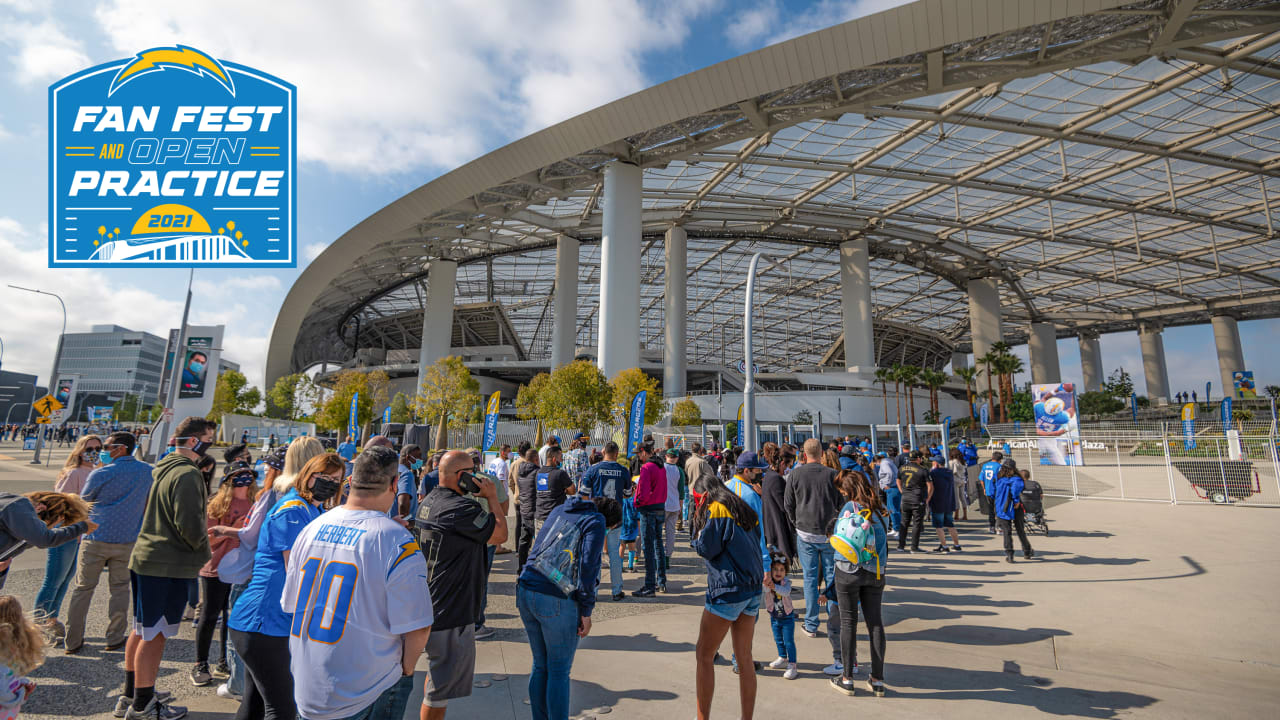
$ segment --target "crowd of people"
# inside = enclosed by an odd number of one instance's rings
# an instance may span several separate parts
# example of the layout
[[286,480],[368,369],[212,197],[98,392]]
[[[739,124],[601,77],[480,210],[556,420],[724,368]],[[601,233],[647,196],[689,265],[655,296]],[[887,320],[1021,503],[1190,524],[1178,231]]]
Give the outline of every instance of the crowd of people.
[[[866,439],[765,444],[758,453],[737,448],[657,446],[649,436],[625,458],[613,441],[593,452],[581,433],[563,448],[558,437],[501,449],[486,463],[478,449],[433,453],[376,435],[359,448],[350,437],[328,452],[317,438],[301,437],[255,459],[243,443],[223,449],[221,479],[211,450],[216,425],[202,417],[183,419],[154,467],[135,457],[137,437],[126,431],[78,436],[52,491],[0,496],[0,588],[12,556],[29,546],[50,548],[31,623],[0,632],[0,659],[14,678],[7,703],[16,709],[33,687],[22,676],[38,663],[30,633],[72,655],[83,651],[87,610],[104,569],[109,593],[105,651],[124,651],[123,689],[114,708],[115,717],[177,720],[187,712],[154,686],[166,645],[186,620],[196,627],[196,660],[189,677],[196,687],[219,681],[218,695],[239,700],[237,720],[402,717],[420,655],[428,662],[421,719],[443,719],[450,701],[472,693],[477,641],[494,634],[485,624],[488,581],[498,549],[511,538],[517,562],[516,603],[534,659],[528,687],[534,718],[567,718],[571,667],[579,639],[588,636],[603,566],[609,564],[609,593],[615,603],[667,593],[668,572],[680,534],[706,565],[706,591],[695,654],[698,718],[709,717],[720,648],[728,635],[744,718],[754,709],[757,670],[751,640],[762,603],[769,618],[778,657],[768,664],[789,680],[798,678],[795,631],[829,638],[833,661],[822,670],[839,693],[856,694],[858,609],[871,646],[866,691],[885,695],[883,602],[892,539],[900,552],[919,552],[926,517],[938,535],[937,553],[962,551],[953,521],[976,499],[1013,562],[1012,533],[1017,532],[1025,558],[1033,557],[1018,500],[1029,475],[997,451],[979,467],[975,447],[872,450]],[[627,595],[625,574],[643,563],[642,585]],[[793,601],[791,574],[798,574],[804,608]],[[0,622],[18,601],[0,598]],[[74,578],[65,626],[58,618]]]

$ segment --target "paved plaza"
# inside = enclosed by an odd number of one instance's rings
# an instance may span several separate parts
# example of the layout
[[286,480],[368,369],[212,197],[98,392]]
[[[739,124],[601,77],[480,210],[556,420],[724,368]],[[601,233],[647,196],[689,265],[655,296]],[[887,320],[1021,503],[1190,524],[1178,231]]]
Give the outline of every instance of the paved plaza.
[[[1272,620],[1280,580],[1280,560],[1268,550],[1276,538],[1276,510],[1083,500],[1049,506],[1052,537],[1032,537],[1039,560],[1005,565],[997,537],[987,533],[983,522],[962,523],[963,554],[892,555],[885,606],[888,640],[886,677],[891,696],[846,698],[831,691],[820,669],[832,660],[827,639],[798,636],[801,677],[786,682],[778,671],[764,671],[759,683],[758,717],[792,718],[873,707],[877,717],[1007,718],[1041,716],[1198,718],[1269,716],[1280,697],[1280,631]],[[651,601],[599,602],[591,635],[582,642],[573,670],[573,715],[669,720],[693,714],[693,651],[704,586],[701,562],[684,546],[674,560],[670,594]],[[454,705],[449,717],[498,719],[530,717],[525,700],[530,656],[513,602],[514,555],[499,556],[490,587],[489,624],[499,630],[493,639],[479,642],[475,695]],[[106,593],[99,592],[92,609],[85,652],[72,658],[56,650],[34,675],[41,686],[23,711],[29,718],[107,717],[122,676],[122,654],[102,652]],[[191,707],[192,718],[231,718],[237,706],[188,681],[194,650],[194,630],[188,625],[167,649],[158,686]],[[29,457],[7,443],[0,447],[0,490],[22,492],[49,486],[55,473],[27,465]],[[43,574],[43,551],[30,551],[20,556],[5,588],[30,608]],[[717,671],[716,717],[737,718],[736,678],[727,664]],[[768,622],[762,619],[756,637],[757,659],[774,657]],[[629,590],[640,587],[639,574],[626,576]],[[418,697],[414,697],[407,717],[417,717]],[[866,643],[860,642],[860,660],[869,661]],[[419,663],[419,696],[425,664]]]

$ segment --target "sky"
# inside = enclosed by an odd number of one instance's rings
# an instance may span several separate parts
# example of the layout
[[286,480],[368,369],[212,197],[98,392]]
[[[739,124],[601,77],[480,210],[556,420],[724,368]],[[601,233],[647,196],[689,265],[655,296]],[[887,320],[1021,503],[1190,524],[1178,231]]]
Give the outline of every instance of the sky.
[[[807,32],[902,4],[901,0],[821,0],[809,3],[778,0],[609,0],[379,2],[313,4],[294,0],[183,3],[116,0],[94,2],[0,0],[0,157],[0,335],[5,369],[47,376],[62,319],[57,300],[6,288],[11,283],[59,293],[66,303],[68,331],[83,331],[95,324],[114,324],[163,336],[180,322],[187,270],[47,269],[47,87],[70,73],[157,46],[183,44],[272,73],[297,85],[299,102],[298,229],[299,268],[286,270],[200,270],[195,273],[191,324],[226,324],[225,355],[240,364],[252,385],[262,386],[267,340],[283,297],[303,267],[346,230],[410,190],[476,157],[530,133],[646,87]],[[1165,344],[1173,390],[1219,383],[1210,326],[1167,329]],[[1125,366],[1144,390],[1136,333],[1102,336],[1104,369]],[[1241,323],[1246,365],[1275,351],[1280,321]],[[1079,377],[1079,355],[1074,341],[1059,342],[1063,378]],[[1269,368],[1253,366],[1259,385],[1280,381]]]

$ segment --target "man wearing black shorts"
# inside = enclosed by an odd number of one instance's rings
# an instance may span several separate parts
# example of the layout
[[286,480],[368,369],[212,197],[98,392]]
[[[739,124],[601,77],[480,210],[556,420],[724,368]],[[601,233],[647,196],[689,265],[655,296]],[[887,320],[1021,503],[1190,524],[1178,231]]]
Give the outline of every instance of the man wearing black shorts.
[[202,417],[189,417],[178,424],[175,434],[175,450],[156,464],[139,535],[129,561],[134,610],[133,631],[127,642],[126,652],[133,660],[134,672],[127,672],[123,696],[134,698],[124,715],[127,720],[176,720],[186,715],[186,708],[167,704],[155,693],[155,683],[167,638],[176,637],[186,603],[188,586],[210,557],[205,508],[207,500],[204,478],[196,464],[212,444],[217,424]]
[[[415,529],[427,565],[429,590],[435,617],[425,651],[430,664],[420,716],[421,720],[443,720],[449,700],[471,695],[475,661],[475,628],[480,616],[486,579],[486,546],[505,543],[508,533],[505,517],[488,509],[500,507],[495,486],[489,479],[472,474],[476,464],[471,456],[459,450],[444,454],[439,467],[439,485],[426,496],[418,508]],[[472,495],[462,486],[473,482],[478,487]],[[488,501],[487,508],[476,500],[476,495]]]

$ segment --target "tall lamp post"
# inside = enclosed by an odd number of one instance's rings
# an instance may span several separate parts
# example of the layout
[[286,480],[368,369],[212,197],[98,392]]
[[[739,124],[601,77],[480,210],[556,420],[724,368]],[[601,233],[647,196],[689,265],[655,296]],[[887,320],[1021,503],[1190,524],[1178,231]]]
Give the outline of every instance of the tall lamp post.
[[757,451],[758,440],[755,429],[754,365],[752,327],[755,278],[759,262],[764,253],[754,253],[750,262],[745,292],[743,336],[744,362],[743,425],[743,434],[745,450]]
[[[58,351],[66,331],[66,307],[62,298],[57,294],[41,290],[28,288],[9,284],[8,287],[20,290],[55,297],[59,302],[63,313],[62,331],[58,338],[58,342],[55,346],[55,354],[49,380],[49,387],[51,392],[55,390]],[[44,428],[37,432],[37,442],[34,457],[30,464],[40,464],[40,457],[43,446]],[[52,454],[52,448],[49,453]]]

